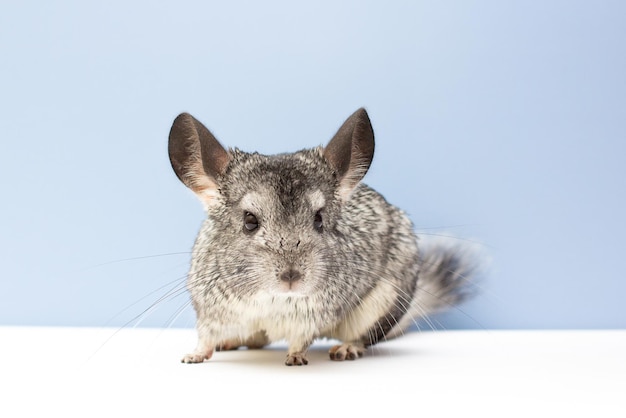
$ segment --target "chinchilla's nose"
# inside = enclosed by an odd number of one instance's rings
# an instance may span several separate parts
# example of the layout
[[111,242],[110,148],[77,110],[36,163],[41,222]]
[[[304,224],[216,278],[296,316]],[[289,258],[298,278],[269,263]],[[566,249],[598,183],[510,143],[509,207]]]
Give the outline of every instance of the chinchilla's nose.
[[300,280],[302,276],[301,272],[296,269],[293,268],[293,267],[289,267],[291,268],[288,268],[280,274],[279,278],[283,281],[289,283],[291,283]]

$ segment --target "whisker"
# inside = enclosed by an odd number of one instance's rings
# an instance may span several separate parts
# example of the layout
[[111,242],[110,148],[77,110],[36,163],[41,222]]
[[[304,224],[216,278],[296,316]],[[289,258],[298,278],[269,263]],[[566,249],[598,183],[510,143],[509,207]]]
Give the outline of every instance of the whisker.
[[493,248],[493,247],[481,241],[473,239],[462,237],[457,236],[444,233],[417,232],[417,237],[423,236],[443,238],[469,243],[481,246],[488,248]]
[[428,227],[416,227],[415,229],[418,233],[419,235],[419,231],[430,230],[438,230],[455,229],[471,227],[478,226],[474,224],[459,224],[457,225],[450,225],[435,227],[436,226]]
[[157,254],[141,256],[127,258],[116,260],[109,261],[94,265],[86,267],[82,269],[83,271],[88,270],[94,269],[106,266],[129,262],[134,261],[150,259],[162,257],[174,256],[179,255],[188,255],[192,252],[187,251],[185,252],[176,252]]
[[[179,286],[181,281],[185,280],[185,277],[180,277],[176,279],[166,283],[159,287],[151,291],[124,308],[106,321],[103,326],[107,326],[117,318],[152,295],[175,283],[176,283],[176,287],[174,289]],[[162,297],[156,300],[158,301],[162,299]],[[170,292],[168,291],[166,295]]]
[[191,306],[191,300],[187,300],[183,305],[178,308],[177,309],[168,319],[166,323],[166,328],[171,328],[178,318],[184,313],[187,308]]

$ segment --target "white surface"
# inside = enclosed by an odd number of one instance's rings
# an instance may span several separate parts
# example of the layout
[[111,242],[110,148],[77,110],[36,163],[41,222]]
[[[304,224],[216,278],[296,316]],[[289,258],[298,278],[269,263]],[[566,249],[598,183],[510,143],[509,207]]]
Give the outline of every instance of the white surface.
[[325,354],[330,342],[319,342],[311,348],[308,367],[288,367],[283,365],[285,354],[282,345],[255,351],[217,352],[210,361],[195,365],[179,364],[180,357],[195,346],[195,331],[186,329],[126,329],[34,328],[0,327],[0,417],[30,416],[174,416],[187,417],[224,415],[235,416],[370,416],[400,417],[419,416],[554,416],[626,417],[626,331],[459,331],[412,333],[400,339],[374,346],[359,361],[331,362]]

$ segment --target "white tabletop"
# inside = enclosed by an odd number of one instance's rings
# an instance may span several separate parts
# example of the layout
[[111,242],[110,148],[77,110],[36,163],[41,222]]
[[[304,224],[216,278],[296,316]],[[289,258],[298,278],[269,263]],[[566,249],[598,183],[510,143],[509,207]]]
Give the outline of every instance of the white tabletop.
[[186,417],[209,416],[339,416],[430,417],[435,416],[626,417],[626,331],[459,331],[415,332],[371,348],[358,361],[332,362],[325,353],[332,342],[320,341],[310,349],[308,366],[288,367],[283,364],[285,355],[284,345],[278,344],[262,350],[243,350],[215,353],[212,359],[202,364],[180,364],[180,357],[195,346],[195,331],[188,329],[122,329],[0,327],[0,417],[30,416],[175,416]]

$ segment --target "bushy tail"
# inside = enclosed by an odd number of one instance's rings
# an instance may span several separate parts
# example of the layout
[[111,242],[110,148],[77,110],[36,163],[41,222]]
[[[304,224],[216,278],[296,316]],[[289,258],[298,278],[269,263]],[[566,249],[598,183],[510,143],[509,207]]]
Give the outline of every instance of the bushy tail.
[[478,245],[452,238],[443,238],[439,237],[434,239],[429,237],[428,239],[421,238],[421,266],[417,289],[414,299],[419,310],[418,315],[429,314],[448,309],[460,303],[475,294],[476,288],[475,281],[480,274],[484,273],[485,265],[485,255],[479,250]]
[[420,238],[420,271],[416,289],[410,309],[399,324],[393,329],[388,338],[401,335],[406,329],[423,317],[428,323],[428,315],[452,308],[474,295],[477,289],[476,282],[478,276],[484,274],[488,264],[488,260],[479,245],[452,237],[437,237],[425,236]]

